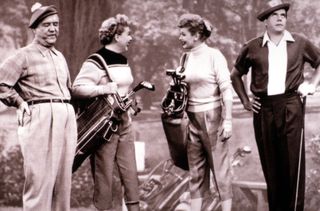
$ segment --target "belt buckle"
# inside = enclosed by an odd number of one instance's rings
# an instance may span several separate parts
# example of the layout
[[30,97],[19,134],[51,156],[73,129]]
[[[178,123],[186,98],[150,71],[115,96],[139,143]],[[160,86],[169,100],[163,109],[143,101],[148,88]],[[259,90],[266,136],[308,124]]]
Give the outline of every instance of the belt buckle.
[[65,100],[60,98],[58,99],[50,99],[50,102],[53,103],[65,103]]

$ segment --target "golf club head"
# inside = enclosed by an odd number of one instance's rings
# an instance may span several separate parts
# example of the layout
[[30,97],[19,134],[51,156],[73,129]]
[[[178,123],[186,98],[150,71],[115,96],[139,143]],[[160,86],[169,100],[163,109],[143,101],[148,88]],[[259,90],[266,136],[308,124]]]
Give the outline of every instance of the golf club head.
[[135,87],[134,87],[133,91],[136,92],[141,89],[143,89],[143,88],[148,90],[153,91],[155,90],[155,86],[149,82],[147,81],[142,81]]
[[171,76],[173,76],[175,74],[175,70],[173,69],[166,69],[166,75]]

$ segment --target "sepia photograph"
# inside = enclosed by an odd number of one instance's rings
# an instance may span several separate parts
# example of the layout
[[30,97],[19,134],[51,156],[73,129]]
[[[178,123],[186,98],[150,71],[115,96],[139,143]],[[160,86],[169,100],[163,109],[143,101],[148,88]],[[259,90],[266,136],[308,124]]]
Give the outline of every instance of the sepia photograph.
[[1,0],[0,19],[0,211],[318,211],[320,206],[320,80],[320,0],[77,0]]

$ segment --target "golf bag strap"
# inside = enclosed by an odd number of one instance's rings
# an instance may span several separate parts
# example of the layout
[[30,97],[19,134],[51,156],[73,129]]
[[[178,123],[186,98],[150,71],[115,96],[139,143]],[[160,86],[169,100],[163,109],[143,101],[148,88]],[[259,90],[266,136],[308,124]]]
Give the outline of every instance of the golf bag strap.
[[185,65],[187,61],[188,57],[188,54],[186,53],[185,52],[182,56],[180,63],[181,67],[180,71],[178,72],[183,73],[185,70]]
[[[99,54],[97,53],[93,53],[95,54],[91,54],[87,59],[86,62],[90,62],[97,66],[99,69],[104,70],[105,70],[106,76],[108,81],[112,82],[112,80],[108,71],[108,66],[106,62],[103,57]],[[78,115],[79,114],[82,113],[88,106],[89,105],[93,102],[95,98],[85,100],[83,99],[75,99],[73,98],[71,102],[72,106],[73,104],[74,109]]]
[[97,66],[98,68],[103,69],[105,70],[107,78],[108,78],[111,83],[112,81],[112,80],[109,73],[108,68],[108,66],[106,62],[103,57],[99,54],[97,53],[93,53],[95,54],[91,54],[86,61],[91,62]]
[[[108,77],[109,82],[112,82],[112,80],[108,71],[108,66],[105,60],[100,54],[96,53],[94,53],[89,56],[87,60],[89,62],[91,62],[97,66],[98,68],[106,70],[105,71],[107,79]],[[104,132],[102,136],[104,139],[104,140],[108,141],[113,133],[118,129],[118,126],[116,126],[116,129],[115,129],[111,127],[115,127],[114,124],[116,120],[116,118],[113,118],[109,120],[109,125],[111,126],[107,128],[110,128],[108,129]]]

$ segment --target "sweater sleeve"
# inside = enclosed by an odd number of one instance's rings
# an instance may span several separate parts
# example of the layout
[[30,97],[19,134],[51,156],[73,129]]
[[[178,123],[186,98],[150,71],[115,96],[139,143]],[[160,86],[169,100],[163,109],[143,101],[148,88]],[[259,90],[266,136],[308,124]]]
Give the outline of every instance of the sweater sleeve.
[[108,83],[102,83],[103,80],[105,80],[106,76],[105,70],[101,69],[94,64],[94,63],[86,61],[87,62],[84,62],[80,70],[80,71],[75,80],[72,87],[72,94],[74,97],[83,98],[89,98],[104,94],[105,87]]
[[217,49],[216,54],[214,57],[214,69],[216,77],[216,80],[218,84],[220,91],[223,92],[227,89],[231,89],[231,84],[230,73],[228,67],[227,62],[225,58],[222,53],[218,50]]

